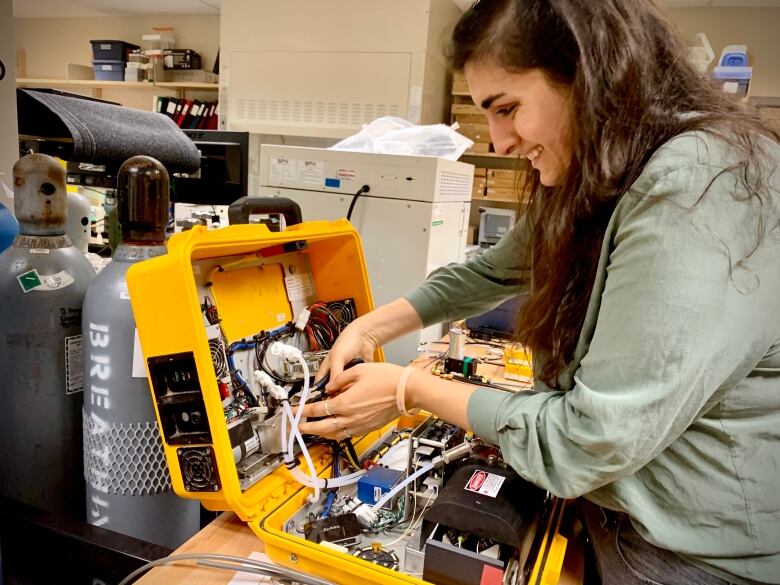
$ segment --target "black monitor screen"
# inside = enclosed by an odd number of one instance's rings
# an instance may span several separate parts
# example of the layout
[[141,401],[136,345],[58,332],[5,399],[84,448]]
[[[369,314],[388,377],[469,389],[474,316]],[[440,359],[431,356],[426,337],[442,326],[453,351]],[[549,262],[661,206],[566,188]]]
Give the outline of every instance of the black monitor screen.
[[178,176],[172,177],[171,202],[213,205],[227,205],[248,194],[248,161],[249,133],[243,132],[183,129],[201,152],[201,167],[199,177],[189,176]]

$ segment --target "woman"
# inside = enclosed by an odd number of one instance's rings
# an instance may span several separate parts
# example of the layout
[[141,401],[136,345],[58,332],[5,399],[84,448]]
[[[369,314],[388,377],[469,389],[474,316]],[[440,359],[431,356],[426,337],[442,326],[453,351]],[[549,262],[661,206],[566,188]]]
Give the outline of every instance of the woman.
[[[603,583],[780,583],[780,177],[780,136],[710,86],[685,61],[686,50],[650,0],[481,0],[462,17],[453,35],[452,63],[466,74],[473,100],[485,110],[497,151],[527,157],[533,167],[528,218],[478,258],[437,271],[417,290],[357,320],[342,334],[330,356],[329,400],[305,407],[305,416],[329,416],[301,426],[302,431],[340,439],[384,425],[405,409],[422,407],[500,446],[504,457],[521,476],[560,497],[583,498],[582,508]],[[530,234],[533,290],[519,317],[518,337],[533,350],[536,392],[508,393],[451,382],[389,364],[363,364],[342,372],[345,362],[358,355],[368,359],[378,346],[422,326],[475,314],[518,292],[525,260],[523,233]]]

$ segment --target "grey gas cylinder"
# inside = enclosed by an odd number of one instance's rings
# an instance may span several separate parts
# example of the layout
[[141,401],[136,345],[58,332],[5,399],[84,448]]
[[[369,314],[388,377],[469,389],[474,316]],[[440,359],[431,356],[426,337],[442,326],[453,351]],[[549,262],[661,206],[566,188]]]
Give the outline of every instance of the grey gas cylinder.
[[84,303],[83,324],[85,384],[83,421],[87,519],[92,524],[169,548],[176,548],[200,528],[200,502],[180,498],[173,492],[142,357],[137,351],[135,325],[127,289],[126,272],[133,263],[164,254],[165,230],[168,216],[169,180],[165,168],[155,159],[139,155],[126,161],[118,172],[118,221],[120,225],[120,242],[110,263],[105,267],[90,286]]
[[0,367],[4,379],[0,387],[0,494],[4,497],[83,519],[84,486],[81,453],[81,415],[84,380],[81,326],[83,298],[96,272],[79,249],[74,248],[65,232],[66,210],[65,171],[52,157],[33,153],[20,159],[13,168],[15,213],[19,224],[19,234],[12,245],[0,255]]

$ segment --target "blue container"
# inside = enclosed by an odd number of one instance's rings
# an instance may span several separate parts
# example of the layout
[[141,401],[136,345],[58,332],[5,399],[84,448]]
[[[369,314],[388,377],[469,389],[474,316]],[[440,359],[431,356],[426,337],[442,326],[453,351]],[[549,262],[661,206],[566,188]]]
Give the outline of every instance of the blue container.
[[0,202],[0,252],[1,252],[10,246],[18,234],[19,230],[18,223],[12,213]]
[[101,81],[124,81],[124,77],[126,64],[124,61],[97,61],[93,61],[93,67],[95,79]]
[[129,55],[132,51],[140,48],[140,46],[118,40],[91,40],[93,55],[93,61],[127,61]]
[[718,87],[725,92],[739,97],[743,97],[747,95],[752,75],[752,67],[738,67],[718,66],[713,69],[712,74],[713,83]]

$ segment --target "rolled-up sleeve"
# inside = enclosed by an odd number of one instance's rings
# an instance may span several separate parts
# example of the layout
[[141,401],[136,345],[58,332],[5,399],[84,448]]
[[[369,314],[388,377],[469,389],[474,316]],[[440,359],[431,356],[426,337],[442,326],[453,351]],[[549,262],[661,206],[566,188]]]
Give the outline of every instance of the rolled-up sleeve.
[[475,433],[499,446],[507,462],[528,480],[561,497],[578,497],[639,470],[679,437],[700,415],[709,410],[736,381],[744,378],[772,341],[776,318],[766,318],[777,310],[777,242],[767,242],[752,255],[759,210],[754,203],[733,197],[734,176],[708,167],[692,166],[663,175],[643,194],[628,194],[615,213],[623,214],[608,236],[606,280],[600,298],[590,300],[599,303],[593,338],[574,375],[574,386],[568,391],[508,394],[486,389],[476,389],[468,404],[468,419]]
[[425,326],[437,323],[456,320],[479,314],[498,305],[503,301],[518,294],[528,285],[530,276],[527,239],[524,223],[521,221],[505,234],[498,243],[463,263],[448,265],[432,272],[425,282],[404,297],[412,304]]

